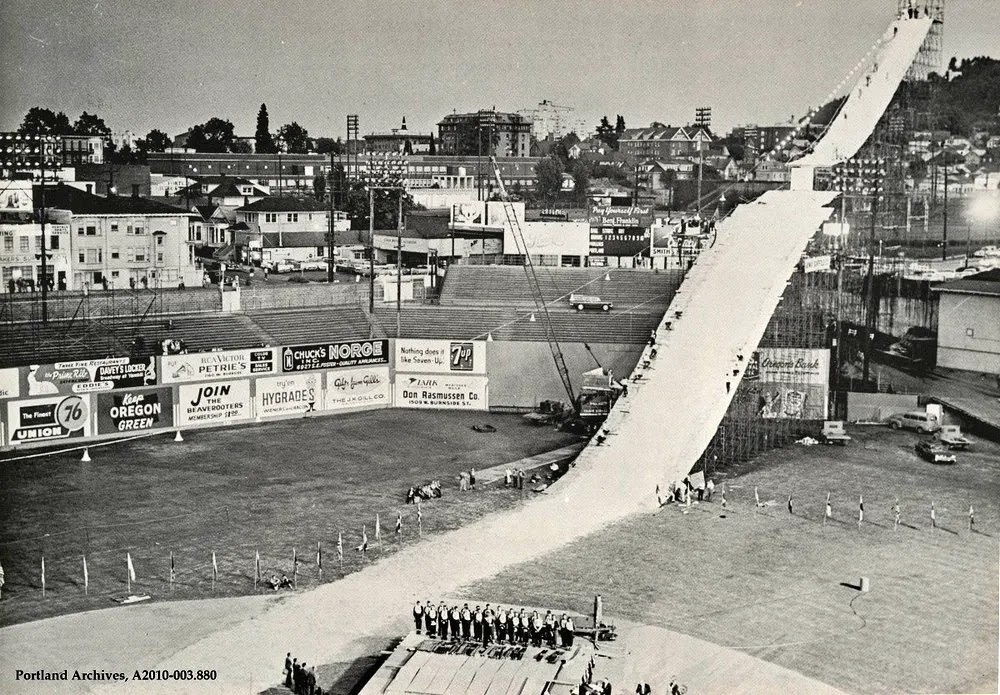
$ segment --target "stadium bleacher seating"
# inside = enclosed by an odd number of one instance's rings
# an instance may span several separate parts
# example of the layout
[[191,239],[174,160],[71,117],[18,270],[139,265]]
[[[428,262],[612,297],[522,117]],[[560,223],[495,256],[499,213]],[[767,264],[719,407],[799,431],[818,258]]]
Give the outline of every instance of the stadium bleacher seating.
[[[678,271],[656,272],[622,269],[535,267],[541,291],[546,302],[554,302],[573,292],[599,296],[603,299],[612,301],[618,311],[634,308],[663,313],[683,277]],[[441,305],[463,306],[532,305],[533,301],[525,269],[520,266],[474,266],[456,265],[449,268],[440,299]],[[557,302],[555,306],[568,308],[568,303]]]

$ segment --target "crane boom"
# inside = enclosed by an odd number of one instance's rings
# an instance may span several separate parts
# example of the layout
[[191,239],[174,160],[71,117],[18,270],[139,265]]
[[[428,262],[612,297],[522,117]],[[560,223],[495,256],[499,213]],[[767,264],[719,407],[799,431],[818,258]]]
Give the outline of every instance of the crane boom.
[[575,397],[569,372],[552,324],[547,305],[542,294],[538,278],[524,239],[523,232],[509,199],[509,195],[503,182],[501,173],[495,157],[491,156],[490,162],[503,205],[508,224],[513,233],[519,253],[523,251],[525,272],[536,310],[543,315],[546,338],[557,370],[574,412],[579,409]]

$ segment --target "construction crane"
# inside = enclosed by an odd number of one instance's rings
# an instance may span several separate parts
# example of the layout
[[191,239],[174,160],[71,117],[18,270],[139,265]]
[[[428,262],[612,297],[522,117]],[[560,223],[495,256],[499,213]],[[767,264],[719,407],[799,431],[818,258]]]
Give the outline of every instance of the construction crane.
[[525,259],[524,267],[528,283],[537,312],[542,314],[546,338],[556,367],[574,413],[578,413],[579,406],[575,397],[569,372],[552,324],[547,305],[542,294],[538,278],[525,241],[522,229],[515,213],[502,178],[501,172],[495,157],[490,156],[490,164],[496,181],[508,224],[513,234],[518,251]]

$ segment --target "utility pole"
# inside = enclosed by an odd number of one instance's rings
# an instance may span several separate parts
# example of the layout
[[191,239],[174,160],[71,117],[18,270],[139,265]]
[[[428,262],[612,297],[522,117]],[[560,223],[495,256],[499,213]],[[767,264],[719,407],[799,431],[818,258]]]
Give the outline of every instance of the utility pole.
[[403,197],[404,191],[401,187],[399,190],[398,203],[397,234],[397,300],[396,323],[396,337],[400,338],[401,312],[402,260],[402,241],[403,215],[402,211],[403,207]]
[[328,228],[328,249],[327,280],[331,285],[335,279],[335,256],[334,252],[335,240],[335,225],[334,221],[335,213],[335,203],[333,174],[334,168],[334,156],[331,150],[330,157],[330,175],[328,178],[329,184],[330,212]]
[[944,165],[943,177],[944,181],[943,216],[943,231],[942,254],[942,261],[947,260],[947,255],[948,239],[947,235],[948,229],[948,169],[946,159]]
[[[47,252],[45,229],[46,216],[45,197],[45,160],[46,154],[44,141],[43,140],[41,161],[40,214],[41,244],[40,243],[41,265],[41,297],[42,323],[47,325],[48,319],[47,302],[48,280],[46,252]],[[47,135],[42,137],[47,139]]]
[[374,221],[374,189],[369,186],[369,269],[370,273],[369,288],[370,292],[369,301],[369,310],[372,315],[374,314]]
[[882,161],[875,159],[876,165],[874,184],[874,192],[872,200],[869,242],[868,275],[868,305],[866,319],[866,344],[863,362],[863,381],[867,383],[870,371],[870,360],[876,323],[877,295],[875,291],[874,258],[876,238],[876,224],[878,209],[878,200]]

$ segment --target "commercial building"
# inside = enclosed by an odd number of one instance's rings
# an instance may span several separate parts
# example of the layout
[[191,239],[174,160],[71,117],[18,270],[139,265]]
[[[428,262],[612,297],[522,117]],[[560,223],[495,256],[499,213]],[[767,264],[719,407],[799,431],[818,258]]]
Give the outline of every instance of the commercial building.
[[439,153],[449,155],[476,155],[506,157],[526,157],[530,155],[531,120],[521,114],[500,112],[493,109],[461,114],[455,113],[447,115],[438,123],[439,133]]
[[104,164],[104,156],[105,140],[102,136],[92,135],[62,135],[62,150],[61,154],[63,166],[74,166],[82,164]]
[[313,154],[258,154],[169,152],[150,154],[147,161],[152,173],[170,176],[180,176],[192,178],[222,176],[245,179],[257,186],[276,193],[299,193],[307,195],[312,193],[314,177],[329,172],[331,159],[329,155]]
[[387,132],[372,133],[363,137],[365,144],[365,150],[369,153],[434,154],[434,137],[432,133],[426,134],[408,131],[405,116],[399,129],[392,129]]
[[987,271],[942,284],[935,289],[939,292],[937,363],[938,367],[966,370],[1000,375],[1000,268]]
[[531,120],[532,126],[531,133],[536,140],[543,140],[550,136],[557,139],[574,132],[579,138],[584,138],[589,130],[585,122],[577,117],[574,107],[558,105],[548,100],[542,100],[537,106],[527,109],[522,109],[517,113]]
[[[301,260],[312,257],[325,257],[327,253],[329,227],[331,214],[326,204],[315,200],[280,197],[267,197],[250,204],[236,208],[236,223],[230,227],[232,234],[230,241],[238,250],[240,258],[246,258],[246,249],[250,250],[250,258],[259,262],[275,261],[280,259]],[[350,221],[344,212],[334,211],[334,232],[347,232],[350,228]]]

